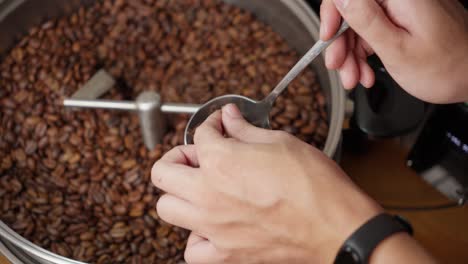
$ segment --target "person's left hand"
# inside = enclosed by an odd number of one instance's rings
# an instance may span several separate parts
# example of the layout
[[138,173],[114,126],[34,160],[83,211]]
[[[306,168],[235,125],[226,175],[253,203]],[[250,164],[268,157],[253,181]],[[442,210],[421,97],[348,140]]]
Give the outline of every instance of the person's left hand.
[[193,231],[189,239],[185,254],[186,261],[191,264],[208,263],[331,263],[344,240],[366,221],[380,212],[380,207],[358,189],[335,163],[318,150],[286,133],[261,129],[248,124],[235,106],[230,105],[210,116],[195,132],[195,145],[177,147],[169,152],[154,165],[152,172],[152,180],[155,185],[166,192],[158,201],[157,208],[159,216],[167,222]]

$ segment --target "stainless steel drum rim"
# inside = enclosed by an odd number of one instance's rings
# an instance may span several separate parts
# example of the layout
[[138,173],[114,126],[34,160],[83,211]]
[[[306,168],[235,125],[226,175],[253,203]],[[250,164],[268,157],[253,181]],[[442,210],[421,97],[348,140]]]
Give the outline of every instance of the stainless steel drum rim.
[[[289,45],[301,53],[305,53],[319,36],[319,19],[304,0],[278,0],[274,1],[268,0],[225,0],[223,1],[248,10],[255,14],[259,19],[270,25],[287,40]],[[41,1],[25,0],[0,0],[0,49],[0,53],[4,52],[20,34],[25,32],[28,27],[38,23],[44,16],[55,16],[68,12],[80,4],[92,2],[91,0],[45,0]],[[319,81],[327,99],[329,119],[329,131],[323,151],[328,157],[334,157],[340,143],[341,133],[345,110],[345,93],[342,88],[338,74],[333,71],[325,70],[323,56],[313,63],[318,76]],[[42,248],[25,239],[0,220],[0,239],[15,255],[19,259],[25,263],[52,263],[79,264],[84,262],[77,261],[60,256]]]
[[[338,146],[340,143],[345,110],[345,92],[342,86],[339,75],[336,71],[328,71],[330,85],[332,88],[330,94],[331,98],[328,105],[330,119],[329,124],[329,131],[323,151],[326,155],[332,158],[336,153]],[[307,20],[314,20],[315,27],[307,27],[311,35],[318,38],[319,34],[320,22],[317,16],[310,16],[310,13],[315,14],[311,9],[309,5],[303,1],[299,1],[281,0],[284,4],[290,8],[304,24],[309,24]],[[333,89],[334,87],[338,89]]]
[[38,246],[27,240],[18,234],[4,223],[0,220],[0,227],[2,238],[10,242],[27,252],[31,252],[35,255],[39,256],[42,259],[51,263],[61,263],[80,264],[84,262],[82,262],[73,260],[60,256],[42,248]]

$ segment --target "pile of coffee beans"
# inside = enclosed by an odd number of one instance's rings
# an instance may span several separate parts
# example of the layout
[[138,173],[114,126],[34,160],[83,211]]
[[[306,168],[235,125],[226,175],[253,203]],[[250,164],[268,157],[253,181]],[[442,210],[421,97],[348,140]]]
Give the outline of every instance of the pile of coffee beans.
[[[187,231],[167,225],[158,216],[154,206],[161,192],[150,183],[150,167],[163,153],[181,143],[188,116],[169,116],[170,128],[161,145],[150,151],[145,148],[141,138],[138,119],[133,114],[99,110],[69,111],[62,106],[62,100],[76,92],[99,68],[107,69],[119,82],[106,97],[114,99],[133,99],[141,92],[147,90],[158,91],[166,102],[202,103],[216,96],[232,93],[259,99],[265,96],[298,59],[298,55],[269,27],[255,19],[250,13],[216,0],[103,0],[60,19],[51,20],[31,29],[10,52],[2,57],[0,67],[0,219],[33,243],[66,257],[93,263],[178,263],[182,260]],[[283,129],[318,147],[322,147],[328,132],[326,104],[313,70],[307,69],[278,100],[272,115],[273,129]]]

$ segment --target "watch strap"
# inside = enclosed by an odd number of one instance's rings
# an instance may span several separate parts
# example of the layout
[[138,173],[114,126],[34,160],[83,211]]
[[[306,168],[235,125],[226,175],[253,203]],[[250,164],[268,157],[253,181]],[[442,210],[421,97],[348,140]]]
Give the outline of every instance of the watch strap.
[[[383,213],[374,217],[365,223],[346,240],[340,250],[341,253],[351,254],[356,261],[356,263],[363,264],[367,264],[373,251],[378,245],[381,242],[388,237],[396,233],[405,232],[412,234],[412,227],[407,221],[400,217]],[[337,264],[343,264],[338,257],[334,263]]]

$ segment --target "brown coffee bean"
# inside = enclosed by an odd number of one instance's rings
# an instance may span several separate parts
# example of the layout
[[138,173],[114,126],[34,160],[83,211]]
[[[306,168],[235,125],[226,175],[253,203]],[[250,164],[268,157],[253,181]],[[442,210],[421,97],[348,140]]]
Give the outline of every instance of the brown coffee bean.
[[299,107],[294,104],[291,102],[292,103],[287,103],[286,106],[285,110],[283,114],[286,118],[291,119],[295,119],[299,114]]
[[23,101],[31,94],[29,93],[25,90],[20,90],[20,91],[16,93],[13,97],[14,101],[18,103],[23,103]]
[[16,161],[21,163],[26,161],[26,155],[23,149],[18,149],[14,151],[14,154],[13,154]]
[[27,142],[24,150],[26,154],[30,155],[34,153],[37,149],[37,143],[35,141],[31,140],[27,141]]
[[135,203],[130,206],[129,216],[134,217],[138,217],[143,215],[144,211],[145,204],[141,203]]
[[102,255],[97,259],[96,263],[99,264],[101,264],[110,263],[111,257],[108,255]]
[[139,177],[139,172],[138,174],[139,170],[138,169],[134,169],[132,170],[131,170],[126,173],[125,174],[125,181],[129,183],[132,183],[136,181]]
[[43,122],[39,122],[41,123],[38,123],[35,129],[35,136],[38,138],[40,138],[44,136],[47,130],[47,124]]
[[291,121],[289,121],[291,120],[282,115],[279,116],[278,115],[275,119],[276,122],[281,125],[289,125]]
[[133,138],[131,135],[128,135],[124,137],[124,144],[126,148],[132,150],[134,147],[135,146]]
[[74,154],[72,154],[68,160],[67,158],[68,163],[73,164],[75,164],[80,161],[81,157],[80,154],[76,153]]
[[53,169],[55,168],[57,164],[55,160],[51,159],[47,159],[43,160],[43,162],[44,166],[48,168],[49,169]]
[[124,238],[129,230],[128,231],[128,227],[122,222],[117,222],[112,228],[110,232],[110,235],[114,238]]
[[85,232],[81,234],[80,235],[80,240],[83,241],[89,241],[93,239],[94,238],[94,234],[92,232],[86,231],[88,232]]
[[326,123],[325,122],[321,122],[317,130],[317,134],[320,136],[324,137],[325,138],[328,133],[328,127]]
[[[151,253],[152,249],[152,247],[150,243],[143,243],[140,245],[139,252],[142,255],[140,256],[146,257]],[[178,240],[179,240],[179,238],[175,239]]]
[[69,138],[69,141],[72,145],[79,146],[82,142],[81,136],[80,138],[77,134],[72,134]]
[[170,233],[170,229],[169,226],[165,225],[163,226],[162,226],[158,228],[156,233],[157,237],[165,237]]
[[125,215],[127,212],[127,207],[123,205],[116,205],[113,207],[113,211],[118,215]]
[[132,159],[127,160],[123,161],[121,165],[122,169],[127,170],[128,170],[136,166],[137,164],[136,160]]
[[10,169],[13,164],[12,160],[10,156],[6,156],[8,157],[3,158],[1,164],[0,169],[1,167],[0,172],[5,171],[9,169]]
[[314,133],[316,129],[317,125],[314,123],[312,123],[308,125],[301,128],[300,131],[301,134],[309,135]]
[[153,209],[148,211],[148,215],[149,215],[155,220],[159,220],[159,217],[156,211],[156,210]]
[[76,53],[80,52],[81,46],[80,48],[80,43],[76,42],[74,43],[73,43],[72,47],[72,51]]
[[128,196],[128,202],[130,202],[131,203],[140,201],[142,196],[142,192],[138,190],[137,190],[130,192]]

